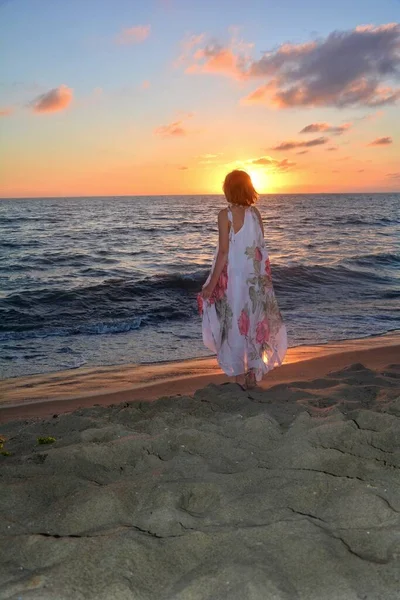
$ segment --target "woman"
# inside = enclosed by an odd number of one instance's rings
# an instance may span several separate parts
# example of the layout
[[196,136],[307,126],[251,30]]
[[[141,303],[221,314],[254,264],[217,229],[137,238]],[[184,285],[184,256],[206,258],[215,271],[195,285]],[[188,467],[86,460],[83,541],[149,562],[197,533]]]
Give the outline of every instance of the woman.
[[218,215],[219,239],[210,274],[198,298],[200,312],[202,316],[203,343],[216,354],[220,366],[227,375],[235,377],[237,383],[244,389],[255,387],[262,376],[277,365],[281,365],[287,350],[287,340],[286,329],[275,296],[272,284],[270,262],[264,240],[264,230],[261,216],[258,210],[253,206],[258,197],[248,174],[240,170],[234,170],[226,176],[223,188],[228,204],[228,208],[221,210]]

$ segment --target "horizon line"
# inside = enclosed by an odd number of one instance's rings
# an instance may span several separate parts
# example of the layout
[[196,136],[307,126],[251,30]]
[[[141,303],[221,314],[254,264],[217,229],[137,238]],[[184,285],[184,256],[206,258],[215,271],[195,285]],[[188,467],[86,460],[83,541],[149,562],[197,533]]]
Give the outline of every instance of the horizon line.
[[[193,196],[197,197],[210,196],[217,196],[224,197],[224,193],[187,193],[185,194],[148,194],[98,195],[74,195],[68,196],[64,195],[56,196],[21,196],[15,197],[9,196],[0,196],[0,200],[23,200],[46,199],[53,199],[106,198],[134,198],[157,197],[184,197]],[[323,194],[330,195],[338,195],[351,194],[355,195],[376,194],[400,194],[400,189],[396,190],[374,191],[356,191],[328,192],[324,191],[318,192],[272,192],[260,193],[258,197],[269,196],[315,196]]]

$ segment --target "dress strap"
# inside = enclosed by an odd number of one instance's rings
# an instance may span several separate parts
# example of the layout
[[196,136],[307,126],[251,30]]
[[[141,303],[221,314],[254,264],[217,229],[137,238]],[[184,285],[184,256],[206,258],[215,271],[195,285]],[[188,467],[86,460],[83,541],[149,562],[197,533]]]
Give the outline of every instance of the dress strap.
[[228,219],[230,224],[229,233],[229,240],[230,242],[233,241],[234,237],[233,221],[233,217],[231,207],[232,206],[228,205],[227,210]]

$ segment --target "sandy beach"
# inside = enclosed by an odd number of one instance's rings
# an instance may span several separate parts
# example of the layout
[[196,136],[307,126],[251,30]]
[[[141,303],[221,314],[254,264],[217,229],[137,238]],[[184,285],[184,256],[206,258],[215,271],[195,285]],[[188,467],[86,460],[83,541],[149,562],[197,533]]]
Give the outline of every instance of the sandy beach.
[[[31,600],[138,600],[398,600],[400,585],[400,336],[394,333],[383,336],[290,350],[285,364],[265,377],[260,390],[244,392],[220,373],[213,358],[148,366],[103,367],[4,380],[1,384],[0,432],[5,440],[1,457],[1,540],[0,598]],[[52,443],[38,444],[38,437],[52,438]]]

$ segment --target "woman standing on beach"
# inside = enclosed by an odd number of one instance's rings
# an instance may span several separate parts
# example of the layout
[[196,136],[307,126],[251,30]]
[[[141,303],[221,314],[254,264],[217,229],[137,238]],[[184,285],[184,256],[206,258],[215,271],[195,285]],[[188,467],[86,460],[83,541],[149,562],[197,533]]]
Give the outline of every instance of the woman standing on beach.
[[254,387],[264,374],[282,362],[287,350],[287,338],[286,331],[273,289],[268,252],[265,245],[262,219],[258,210],[253,206],[258,197],[248,173],[236,169],[226,176],[223,188],[228,204],[228,208],[221,210],[218,215],[219,240],[210,274],[198,297],[200,314],[202,314],[202,328],[204,344],[216,354],[220,366],[225,373],[236,378],[236,382],[245,389]]

